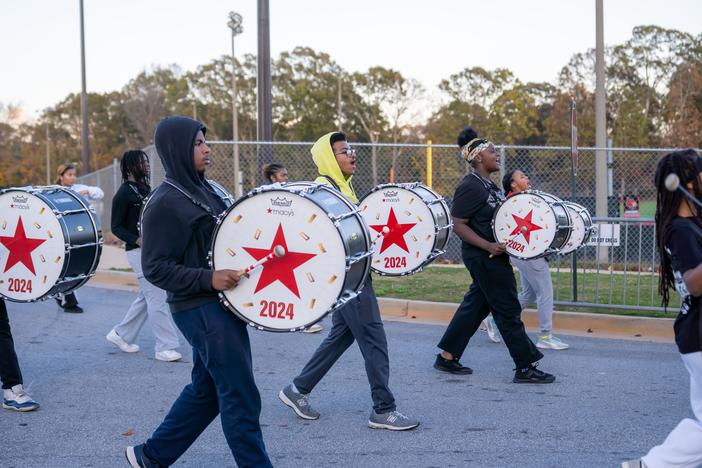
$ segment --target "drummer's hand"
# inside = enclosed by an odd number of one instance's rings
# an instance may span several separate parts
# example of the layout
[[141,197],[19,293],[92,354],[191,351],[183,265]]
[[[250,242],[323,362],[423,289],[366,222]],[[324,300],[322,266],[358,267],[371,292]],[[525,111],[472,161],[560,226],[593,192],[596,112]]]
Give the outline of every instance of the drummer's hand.
[[82,196],[87,196],[89,195],[89,191],[87,190],[78,191],[80,192],[78,193]]
[[213,272],[212,277],[212,285],[213,289],[220,291],[228,290],[232,288],[237,285],[242,275],[241,271],[225,269],[226,270],[218,270]]
[[141,247],[141,238],[139,237],[135,242],[136,245],[140,247]]
[[496,243],[491,243],[487,245],[487,250],[490,254],[490,257],[495,257],[493,256],[499,255],[505,252],[505,248],[504,244],[497,243],[495,242]]

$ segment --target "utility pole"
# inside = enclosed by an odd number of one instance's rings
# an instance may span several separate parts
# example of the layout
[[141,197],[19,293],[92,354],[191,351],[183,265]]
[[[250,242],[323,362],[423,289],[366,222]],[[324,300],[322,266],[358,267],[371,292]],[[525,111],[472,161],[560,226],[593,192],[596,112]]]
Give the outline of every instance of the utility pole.
[[81,115],[81,138],[82,154],[83,174],[90,172],[89,159],[90,152],[89,147],[88,111],[88,103],[86,87],[85,43],[84,24],[84,15],[83,0],[79,0],[80,8],[80,31],[81,53],[81,73],[82,87],[80,99]]
[[[258,62],[257,79],[258,107],[257,138],[259,142],[271,142],[273,138],[272,135],[272,91],[270,47],[270,27],[269,4],[269,0],[258,0]],[[272,147],[269,145],[258,146],[258,158],[259,168],[264,164],[272,162]]]
[[[595,112],[596,142],[595,168],[596,176],[596,217],[608,217],[607,176],[607,159],[606,140],[607,136],[606,119],[605,86],[603,7],[603,0],[596,0],[596,61],[595,65],[596,79]],[[599,248],[600,260],[606,262],[608,258],[608,248]]]
[[338,123],[337,127],[339,132],[342,132],[342,78],[340,72],[338,76],[337,97],[337,115]]
[[232,76],[231,80],[232,96],[232,130],[233,150],[234,194],[237,198],[242,196],[241,182],[240,177],[240,166],[238,138],[238,120],[237,97],[236,70],[235,47],[235,37],[243,32],[243,28],[242,24],[243,20],[242,15],[233,11],[229,13],[229,20],[228,25],[231,30],[231,39],[232,55],[231,59],[232,67]]
[[46,186],[51,185],[50,164],[50,133],[49,122],[47,119],[46,124],[46,180]]

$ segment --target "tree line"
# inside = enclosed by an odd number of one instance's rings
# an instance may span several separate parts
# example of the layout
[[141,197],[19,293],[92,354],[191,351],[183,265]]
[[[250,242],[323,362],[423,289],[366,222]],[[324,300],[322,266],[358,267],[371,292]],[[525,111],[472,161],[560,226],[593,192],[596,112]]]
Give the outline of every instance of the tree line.
[[[579,145],[592,146],[595,140],[594,97],[594,50],[574,54],[554,82],[524,83],[507,68],[488,70],[477,66],[464,68],[442,80],[438,87],[439,98],[430,103],[428,90],[418,81],[390,68],[375,66],[361,73],[344,70],[330,55],[304,46],[282,53],[272,61],[273,125],[275,141],[311,141],[331,129],[341,128],[354,141],[401,143],[419,143],[430,139],[435,143],[454,143],[457,134],[467,123],[497,143],[532,145],[569,145],[570,137],[568,106],[572,98],[577,103]],[[626,42],[606,48],[607,129],[615,147],[701,147],[702,138],[702,36],[656,26],[637,26]],[[104,167],[128,148],[142,147],[152,142],[155,126],[164,115],[190,115],[206,124],[210,140],[232,139],[231,82],[231,56],[223,56],[187,72],[174,65],[158,66],[140,73],[118,91],[88,94],[91,160],[92,169]],[[71,93],[31,122],[17,122],[21,110],[10,103],[0,104],[0,185],[44,184],[46,180],[46,154],[48,145],[51,175],[59,164],[80,160],[80,95]],[[240,140],[256,140],[256,57],[248,54],[235,63]],[[392,158],[402,156],[402,148],[396,148]]]

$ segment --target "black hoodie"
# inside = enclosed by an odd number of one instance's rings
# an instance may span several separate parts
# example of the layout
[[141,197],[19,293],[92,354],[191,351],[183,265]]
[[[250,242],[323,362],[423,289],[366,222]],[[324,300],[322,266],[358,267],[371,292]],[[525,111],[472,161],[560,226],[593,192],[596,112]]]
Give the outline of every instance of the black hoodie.
[[168,117],[160,122],[155,132],[155,146],[166,172],[166,179],[154,192],[143,214],[142,227],[142,266],[145,279],[168,292],[168,301],[172,312],[189,309],[218,300],[217,293],[212,287],[212,271],[208,264],[208,257],[217,215],[225,210],[225,205],[204,178],[204,173],[197,173],[194,164],[194,142],[198,131],[206,132],[205,126],[195,120],[185,117]]

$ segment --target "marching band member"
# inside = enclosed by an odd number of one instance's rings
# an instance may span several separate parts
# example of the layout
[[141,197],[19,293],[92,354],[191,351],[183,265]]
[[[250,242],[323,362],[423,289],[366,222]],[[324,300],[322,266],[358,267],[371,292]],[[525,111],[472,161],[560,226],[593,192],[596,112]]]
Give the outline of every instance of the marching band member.
[[268,182],[273,183],[284,183],[288,182],[288,170],[284,165],[277,163],[264,164],[262,171],[264,179]]
[[[55,184],[68,188],[82,196],[90,203],[96,202],[102,200],[104,196],[104,192],[99,187],[83,185],[75,183],[77,177],[75,164],[62,164],[57,169],[57,178]],[[55,299],[64,312],[73,313],[82,313],[83,309],[78,305],[78,301],[75,293],[71,292],[67,294],[60,293],[56,295]]]
[[[311,420],[319,419],[320,414],[309,405],[309,394],[354,341],[357,341],[365,362],[366,373],[371,387],[373,406],[368,422],[368,427],[400,431],[414,429],[419,425],[419,421],[410,418],[397,411],[394,397],[389,388],[389,361],[386,337],[376,297],[369,277],[358,296],[334,312],[330,331],[297,377],[279,392],[279,398],[301,418]],[[311,152],[319,173],[316,182],[333,186],[356,205],[358,200],[350,180],[356,170],[356,153],[350,146],[343,133],[334,132],[323,136],[312,147]]]
[[[553,295],[552,280],[548,262],[544,257],[527,260],[516,258],[511,258],[511,263],[519,270],[522,288],[518,296],[522,309],[533,303],[536,303],[540,324],[540,329],[536,346],[542,349],[564,350],[569,348],[569,345],[558,338],[552,335]],[[513,170],[504,175],[502,182],[504,191],[508,196],[530,189],[529,178],[520,170]]]
[[14,346],[5,300],[0,297],[0,380],[2,384],[3,394],[3,400],[2,407],[6,409],[23,412],[33,411],[39,408],[39,404],[30,397],[24,389],[22,376]]
[[456,374],[472,374],[472,369],[462,365],[459,361],[470,339],[491,310],[498,328],[516,366],[513,383],[552,383],[556,376],[538,370],[535,363],[544,356],[534,345],[527,335],[520,317],[521,309],[517,294],[515,277],[504,247],[495,241],[491,227],[491,221],[499,203],[504,199],[504,195],[489,178],[490,174],[500,170],[500,161],[494,146],[490,141],[478,138],[473,128],[466,128],[458,135],[458,145],[464,158],[472,167],[472,172],[464,178],[455,191],[451,213],[455,232],[462,239],[462,255],[464,263],[471,275],[473,282],[447,328],[438,346],[443,351],[436,356],[434,367],[440,371]]
[[205,171],[210,162],[210,151],[205,141],[206,128],[198,121],[185,117],[168,117],[160,122],[155,133],[155,144],[166,172],[166,179],[155,191],[143,214],[142,237],[142,266],[146,280],[167,291],[168,301],[175,323],[193,348],[192,382],[185,387],[161,424],[144,444],[127,447],[126,456],[132,467],[172,466],[219,414],[228,445],[239,467],[272,467],[264,443],[259,420],[261,408],[260,395],[254,379],[251,349],[246,325],[219,302],[217,292],[236,287],[241,273],[233,270],[211,270],[207,260],[217,216],[225,210],[225,204],[205,179]]
[[124,152],[120,164],[123,182],[113,198],[112,207],[111,226],[113,234],[125,242],[125,249],[128,261],[137,277],[140,289],[137,297],[132,303],[122,321],[107,334],[106,339],[125,352],[136,352],[140,349],[134,342],[148,317],[156,340],[155,351],[155,359],[168,362],[178,361],[183,357],[175,350],[180,343],[166,300],[166,292],[149,283],[144,277],[141,265],[141,240],[137,226],[142,206],[151,189],[149,185],[149,165],[148,156],[141,149]]
[[664,307],[669,304],[671,288],[676,288],[682,299],[682,305],[674,324],[675,340],[683,362],[690,376],[690,397],[694,418],[683,419],[670,433],[662,444],[653,448],[641,459],[624,462],[622,468],[654,468],[697,467],[702,466],[702,313],[700,309],[702,302],[702,212],[678,190],[668,191],[665,178],[674,173],[679,179],[680,184],[699,200],[702,196],[702,159],[695,150],[690,149],[667,154],[659,161],[654,178],[657,194],[655,221],[657,246],[660,254],[659,289]]

